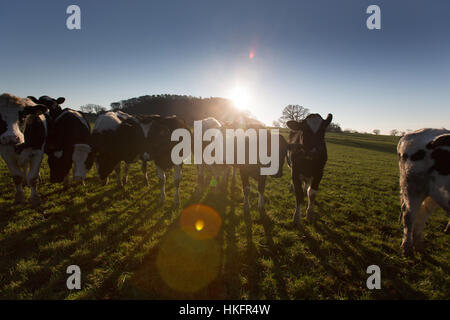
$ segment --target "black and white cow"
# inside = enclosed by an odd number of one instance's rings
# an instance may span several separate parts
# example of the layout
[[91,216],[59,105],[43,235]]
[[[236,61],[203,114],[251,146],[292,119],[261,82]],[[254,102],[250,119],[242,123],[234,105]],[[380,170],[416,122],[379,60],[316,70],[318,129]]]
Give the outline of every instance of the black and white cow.
[[397,147],[397,151],[399,159],[400,179],[401,205],[403,220],[404,232],[402,244],[402,248],[405,255],[413,255],[413,249],[419,250],[423,250],[423,232],[427,218],[434,210],[438,206],[442,207],[447,213],[450,213],[450,131],[443,129],[423,129],[407,134],[400,139]]
[[172,149],[178,142],[171,140],[172,133],[177,129],[185,129],[190,131],[184,120],[176,116],[165,117],[155,118],[151,123],[149,130],[146,150],[149,155],[149,159],[154,161],[157,171],[157,175],[159,179],[160,191],[160,204],[164,203],[166,198],[165,188],[166,176],[166,172],[173,167],[174,169],[174,185],[175,189],[174,198],[174,206],[178,208],[180,204],[179,193],[179,186],[181,178],[182,164],[176,165],[173,162],[171,156]]
[[[118,187],[122,187],[126,184],[129,164],[133,163],[140,155],[142,160],[148,160],[149,158],[147,151],[148,147],[147,139],[151,122],[160,116],[133,116],[121,111],[111,111],[100,115],[97,119],[94,126],[91,142],[99,176],[103,183],[106,184],[109,174],[114,170],[116,171]],[[125,161],[125,170],[123,178],[121,180],[121,162]],[[144,162],[143,167],[144,175],[147,182],[146,171],[146,161],[144,169]]]
[[287,158],[288,164],[291,168],[292,184],[296,199],[296,209],[293,217],[293,221],[296,226],[300,226],[301,208],[304,202],[305,193],[308,197],[308,206],[306,212],[306,216],[309,221],[313,218],[314,211],[313,207],[316,195],[324,172],[324,168],[327,161],[327,150],[325,140],[325,131],[333,119],[330,113],[325,120],[318,114],[311,114],[301,121],[297,121],[291,120],[286,123],[290,130],[288,152]]
[[[235,161],[234,170],[238,169],[241,179],[244,198],[244,213],[249,215],[250,209],[250,203],[249,199],[250,193],[250,178],[256,180],[258,185],[258,209],[261,215],[265,215],[265,206],[264,195],[266,183],[268,175],[261,175],[261,168],[264,167],[258,160],[258,164],[249,164],[249,156],[251,152],[255,152],[255,150],[250,150],[249,139],[246,137],[245,152],[245,164],[238,164],[235,157]],[[254,129],[257,133],[259,129],[267,129],[264,124],[254,119],[242,116],[241,116],[226,126],[229,128],[246,130]],[[286,158],[287,148],[288,145],[284,137],[280,134],[278,137],[279,141],[278,144],[279,148],[278,153],[278,163],[279,165],[277,173],[271,177],[278,178],[282,177],[283,171],[284,159]],[[268,133],[266,142],[268,153],[272,154],[271,145],[271,135]],[[257,140],[258,146],[260,137],[258,135]],[[237,149],[235,149],[234,155],[237,156]]]
[[42,105],[36,104],[32,100],[21,98],[7,93],[0,95],[0,153],[7,165],[16,187],[15,202],[20,203],[24,201],[24,197],[23,184],[26,183],[31,189],[30,202],[32,206],[38,206],[41,202],[37,189],[37,184],[40,166],[43,158],[46,138],[48,130],[47,125],[47,120],[43,113],[47,111],[47,107]]
[[62,109],[60,105],[66,100],[62,97],[56,99],[46,96],[42,96],[38,99],[29,95],[30,99],[37,103],[47,106],[50,114],[49,131],[45,151],[48,156],[48,160],[50,171],[50,182],[55,183],[63,182],[67,188],[69,181],[69,173],[73,166],[73,177],[74,181],[83,182],[93,162],[93,155],[91,154],[90,137],[90,125],[86,118],[79,112],[68,108]]

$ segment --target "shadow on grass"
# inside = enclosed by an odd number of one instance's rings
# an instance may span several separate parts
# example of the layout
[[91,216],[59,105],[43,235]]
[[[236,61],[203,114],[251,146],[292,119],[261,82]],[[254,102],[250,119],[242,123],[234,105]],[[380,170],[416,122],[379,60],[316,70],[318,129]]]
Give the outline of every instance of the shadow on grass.
[[[386,262],[386,256],[383,252],[364,246],[358,241],[352,241],[351,246],[344,241],[345,237],[340,233],[331,229],[323,222],[317,221],[312,227],[319,233],[324,242],[331,243],[335,247],[333,254],[340,257],[339,265],[339,270],[330,262],[328,250],[323,249],[321,241],[316,239],[305,229],[304,231],[305,241],[311,251],[319,260],[321,265],[327,273],[332,274],[338,281],[334,281],[335,287],[327,288],[330,295],[339,291],[341,286],[345,283],[347,288],[355,288],[354,292],[350,289],[347,293],[349,299],[359,299],[362,293],[356,288],[366,287],[366,281],[369,276],[366,272],[367,267],[371,265],[379,265],[382,271],[382,280],[383,290],[374,290],[370,291],[371,297],[379,299],[426,299],[426,295],[421,292],[416,290],[403,280],[404,276],[400,267]],[[347,272],[342,272],[343,268]]]
[[[126,284],[119,291],[117,297],[122,298],[153,299],[240,299],[240,283],[236,233],[237,221],[234,210],[234,204],[228,200],[227,191],[217,193],[215,188],[209,188],[205,195],[193,193],[189,199],[184,202],[184,207],[201,202],[211,207],[220,215],[222,222],[222,228],[214,239],[195,240],[182,230],[178,219],[172,222],[162,233],[153,247],[146,253],[141,262],[137,265],[128,264],[126,268],[120,268],[108,279],[109,286],[100,290],[111,292],[121,273],[126,270],[132,274]],[[207,265],[200,265],[203,256],[198,256],[198,250],[205,250],[209,247],[208,243],[213,244],[213,248],[218,248],[218,263],[216,276],[195,290],[190,290],[189,285],[185,281],[192,280],[193,285],[209,271]],[[168,259],[173,263],[169,271],[163,270],[158,266],[167,254],[167,242],[172,244]],[[164,275],[165,271],[172,272],[171,280],[179,278],[178,282],[170,282]],[[179,252],[180,248],[185,248],[187,252]],[[181,262],[183,256],[188,259]],[[149,239],[143,239],[143,244]],[[230,209],[226,209],[230,203]],[[189,249],[185,247],[188,243]],[[201,255],[209,253],[206,251]]]
[[[149,194],[146,189],[132,201],[127,207],[120,208],[121,212],[115,212],[95,227],[89,229],[89,222],[91,218],[102,211],[104,207],[118,199],[128,196],[126,192],[118,188],[110,190],[106,190],[88,199],[82,204],[71,206],[36,223],[30,227],[13,234],[6,240],[0,242],[2,249],[2,258],[0,264],[1,273],[13,272],[18,261],[22,259],[36,259],[36,252],[39,252],[39,270],[11,290],[2,293],[3,297],[14,297],[20,292],[32,292],[34,298],[63,298],[70,292],[60,289],[65,287],[65,267],[71,264],[79,264],[84,274],[89,274],[97,267],[105,263],[102,258],[107,253],[113,251],[123,243],[128,242],[131,235],[139,234],[139,228],[150,220],[155,220],[152,213],[156,206],[156,201],[150,208],[129,211],[136,201],[140,201]],[[169,207],[158,217],[152,230],[158,230],[162,221],[173,213]],[[68,240],[67,244],[60,248],[44,248],[56,240]],[[84,227],[79,235],[79,240],[73,240],[73,229],[76,225]],[[75,252],[80,248],[84,248],[87,252],[79,254]],[[80,190],[68,190],[76,195]],[[101,236],[100,240],[92,241],[97,236]],[[89,212],[81,212],[87,208]]]

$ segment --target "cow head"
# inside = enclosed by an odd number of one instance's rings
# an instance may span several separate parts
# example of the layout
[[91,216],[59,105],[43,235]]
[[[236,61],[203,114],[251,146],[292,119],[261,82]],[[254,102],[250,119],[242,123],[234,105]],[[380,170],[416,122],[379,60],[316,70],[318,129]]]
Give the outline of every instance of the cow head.
[[42,96],[38,99],[37,99],[33,96],[29,96],[27,97],[33,101],[33,102],[37,104],[41,104],[46,106],[49,108],[49,112],[52,119],[55,119],[62,111],[62,109],[60,105],[61,104],[65,102],[65,98],[64,97],[60,97],[56,99],[54,99],[48,96]]
[[47,111],[47,106],[36,104],[29,99],[25,99],[11,95],[11,94],[6,93],[1,95],[0,96],[0,145],[18,145],[24,143],[24,134],[23,134],[26,118],[30,115],[36,115]]
[[304,120],[300,121],[291,120],[286,123],[291,130],[289,138],[289,151],[296,153],[303,153],[307,156],[312,156],[322,150],[325,145],[325,132],[332,120],[332,115],[328,113],[328,117],[324,120],[319,114],[309,114]]

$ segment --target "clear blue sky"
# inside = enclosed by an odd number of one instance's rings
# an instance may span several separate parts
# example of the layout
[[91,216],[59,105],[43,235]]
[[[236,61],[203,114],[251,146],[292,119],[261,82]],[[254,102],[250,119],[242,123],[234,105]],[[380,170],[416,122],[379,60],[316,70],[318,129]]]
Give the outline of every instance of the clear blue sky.
[[[110,102],[147,94],[172,93],[206,97],[213,96],[229,97],[233,88],[239,86],[248,92],[250,112],[268,124],[280,116],[281,109],[288,104],[300,104],[323,115],[331,112],[342,127],[365,131],[380,129],[385,133],[394,128],[402,130],[426,127],[450,127],[450,0],[421,1],[413,0],[380,1],[352,0],[265,1],[241,0],[194,0],[64,1],[0,1],[0,91],[22,96],[47,94],[67,97],[66,106],[75,108],[87,103],[96,103],[109,107]],[[66,29],[66,9],[71,3],[81,6],[82,30],[72,31]],[[366,27],[366,9],[371,3],[381,6],[381,30],[370,31]],[[251,51],[255,53],[253,59],[248,58]]]

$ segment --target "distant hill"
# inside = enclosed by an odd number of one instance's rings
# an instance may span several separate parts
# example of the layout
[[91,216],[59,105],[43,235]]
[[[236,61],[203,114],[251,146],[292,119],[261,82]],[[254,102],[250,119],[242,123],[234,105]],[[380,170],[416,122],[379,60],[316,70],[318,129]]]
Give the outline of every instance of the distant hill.
[[176,115],[183,118],[187,124],[192,124],[194,120],[199,120],[209,117],[213,117],[221,121],[232,121],[238,113],[237,109],[233,105],[232,101],[222,98],[213,97],[207,98],[195,97],[183,95],[177,95],[165,94],[163,95],[147,95],[111,103],[111,108],[115,110],[119,109],[130,114],[159,114],[163,116]]

